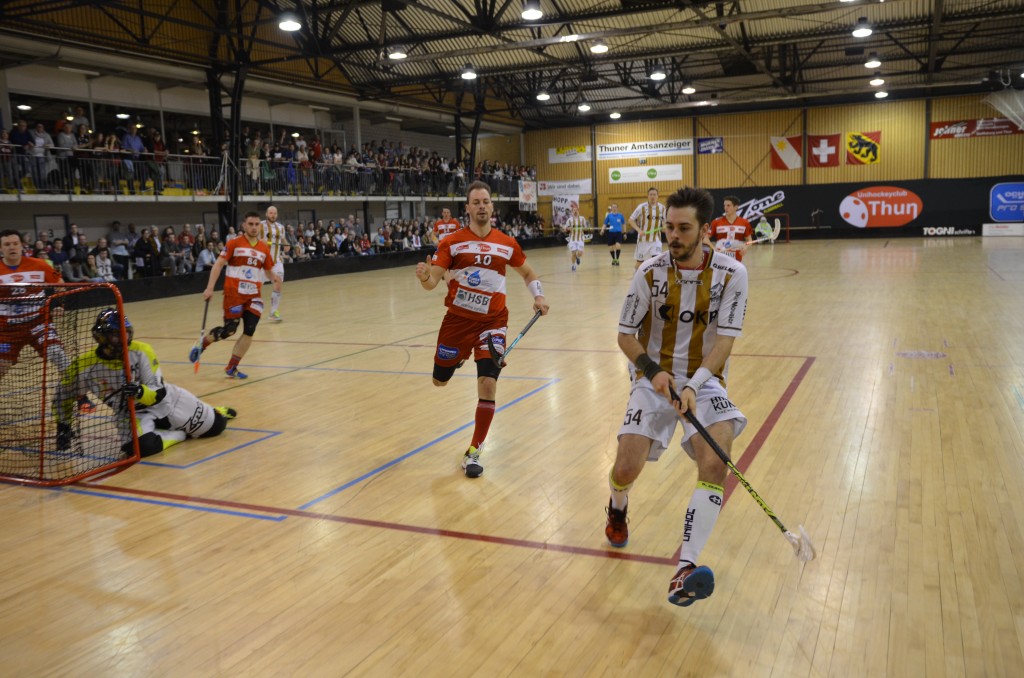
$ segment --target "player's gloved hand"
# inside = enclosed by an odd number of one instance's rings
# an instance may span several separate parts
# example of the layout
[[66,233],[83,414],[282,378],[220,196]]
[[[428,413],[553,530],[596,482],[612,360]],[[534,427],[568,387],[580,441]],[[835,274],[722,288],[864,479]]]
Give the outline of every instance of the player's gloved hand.
[[143,386],[136,382],[126,382],[122,387],[121,392],[125,397],[129,397],[137,400],[142,397],[144,393]]
[[63,423],[57,423],[56,444],[58,451],[65,451],[70,449],[72,441],[74,437],[74,432],[70,424]]

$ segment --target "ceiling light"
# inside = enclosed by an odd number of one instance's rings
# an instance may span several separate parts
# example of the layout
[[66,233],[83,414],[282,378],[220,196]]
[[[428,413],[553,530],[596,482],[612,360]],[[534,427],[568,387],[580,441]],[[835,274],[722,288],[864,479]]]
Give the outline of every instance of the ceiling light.
[[536,96],[537,101],[546,101],[550,99],[551,98],[549,94],[543,91],[539,92]]
[[465,80],[473,80],[477,78],[477,74],[473,68],[472,64],[467,63],[464,67],[460,77]]
[[649,74],[649,78],[653,80],[658,81],[664,80],[667,76],[664,70],[661,66],[655,66]]
[[279,28],[284,31],[293,32],[301,29],[302,25],[294,15],[290,13],[285,13],[280,16],[279,21]]
[[872,80],[868,81],[871,86],[879,86],[885,83],[885,80],[879,75],[881,74],[876,72],[875,76]]
[[617,112],[612,112],[609,117],[614,120],[620,119],[621,117],[621,113]]
[[407,51],[405,47],[400,45],[396,45],[389,48],[388,53],[388,58],[392,60],[398,60],[405,59],[408,55]]
[[543,17],[543,13],[540,8],[540,4],[539,0],[524,0],[523,7],[521,15],[524,20],[531,21],[539,20]]
[[300,136],[299,132],[293,132],[291,135],[292,138],[297,138]]
[[135,124],[136,129],[141,129],[144,127],[143,123],[139,122]]
[[65,118],[69,122],[74,120],[74,116],[70,115],[66,115]]
[[864,38],[869,36],[873,33],[871,26],[870,26],[866,17],[860,17],[858,20],[856,25],[852,32],[853,37],[860,38]]
[[889,95],[886,91],[878,91],[876,92],[875,93],[875,97],[880,99],[885,98]]
[[577,107],[580,112],[587,112],[591,110],[591,106],[585,101],[581,101]]
[[688,95],[695,94],[696,90],[691,83],[685,83],[681,93]]
[[874,69],[880,67],[882,63],[875,52],[871,52],[867,60],[864,64],[865,68]]
[[27,111],[32,110],[32,106],[25,104],[19,104],[18,106],[17,104],[17,109],[21,111]]
[[590,50],[594,53],[598,54],[602,54],[608,52],[609,48],[607,44],[603,40],[599,39],[595,43],[591,45]]
[[200,132],[198,129],[193,129],[190,133],[194,136],[198,136]]
[[121,120],[125,120],[130,118],[130,114],[126,113],[118,113],[115,117]]

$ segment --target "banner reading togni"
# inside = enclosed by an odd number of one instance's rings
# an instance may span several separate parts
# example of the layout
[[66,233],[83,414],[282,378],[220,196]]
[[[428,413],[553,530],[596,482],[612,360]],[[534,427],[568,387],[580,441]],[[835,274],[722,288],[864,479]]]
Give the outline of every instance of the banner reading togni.
[[693,155],[693,139],[670,139],[664,140],[629,142],[618,144],[597,144],[597,160],[610,160],[626,158],[643,158]]

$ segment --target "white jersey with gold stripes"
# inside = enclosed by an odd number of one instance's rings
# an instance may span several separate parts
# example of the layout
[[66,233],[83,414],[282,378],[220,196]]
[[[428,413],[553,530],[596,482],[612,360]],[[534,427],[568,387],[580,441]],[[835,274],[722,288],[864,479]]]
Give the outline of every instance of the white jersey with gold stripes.
[[666,211],[665,206],[658,202],[652,207],[647,201],[636,207],[630,218],[636,226],[638,231],[638,243],[661,242],[661,233],[664,226]]
[[[646,261],[636,272],[620,314],[619,333],[635,334],[649,356],[672,374],[677,385],[691,377],[711,350],[718,335],[740,337],[747,303],[748,285],[747,270],[741,262],[705,248],[705,268],[697,270],[679,270],[667,251]],[[717,376],[724,385],[728,370],[728,364]]]
[[285,226],[279,222],[272,222],[268,223],[265,219],[260,222],[260,239],[266,240],[270,250],[272,258],[275,263],[281,261],[280,255],[283,245],[287,243],[285,233]]
[[562,228],[567,232],[569,242],[577,241],[582,242],[585,240],[585,234],[591,230],[585,217],[578,215],[574,217],[570,216],[564,223]]

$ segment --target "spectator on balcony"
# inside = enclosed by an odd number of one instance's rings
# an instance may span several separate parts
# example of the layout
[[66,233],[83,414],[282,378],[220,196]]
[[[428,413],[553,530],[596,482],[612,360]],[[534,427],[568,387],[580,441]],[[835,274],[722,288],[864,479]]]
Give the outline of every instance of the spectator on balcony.
[[93,151],[94,140],[86,125],[79,125],[76,129],[72,154],[72,165],[79,175],[79,187],[81,193],[91,193],[96,191],[96,163]]
[[17,181],[20,188],[22,178],[31,174],[30,166],[32,161],[29,154],[29,150],[33,144],[33,138],[32,134],[28,128],[28,124],[26,120],[20,119],[15,127],[10,133],[10,141],[14,146],[14,152],[17,170]]
[[154,195],[159,195],[163,193],[167,162],[168,151],[161,134],[158,130],[152,127],[149,134],[143,141],[147,152],[146,163],[146,169],[154,185]]
[[44,125],[40,121],[31,133],[31,143],[28,150],[31,161],[30,168],[32,179],[37,191],[49,191],[49,183],[48,178],[49,164],[52,158],[51,151],[54,147],[54,140],[46,130]]
[[11,142],[9,130],[3,129],[0,132],[0,189],[15,189],[20,188],[19,183],[19,178],[20,174],[17,167],[16,150],[15,145]]
[[122,141],[122,148],[125,154],[123,163],[124,175],[127,181],[129,193],[134,195],[136,191],[136,178],[139,183],[139,192],[144,192],[147,181],[145,163],[146,148],[142,139],[138,134],[138,126],[130,125]]
[[66,121],[57,137],[56,148],[54,152],[57,162],[61,184],[66,192],[72,193],[74,188],[74,172],[73,153],[77,143],[71,123]]
[[75,107],[75,113],[73,119],[70,121],[74,130],[79,130],[83,125],[87,131],[90,127],[90,123],[89,119],[86,115],[85,107],[79,105]]

